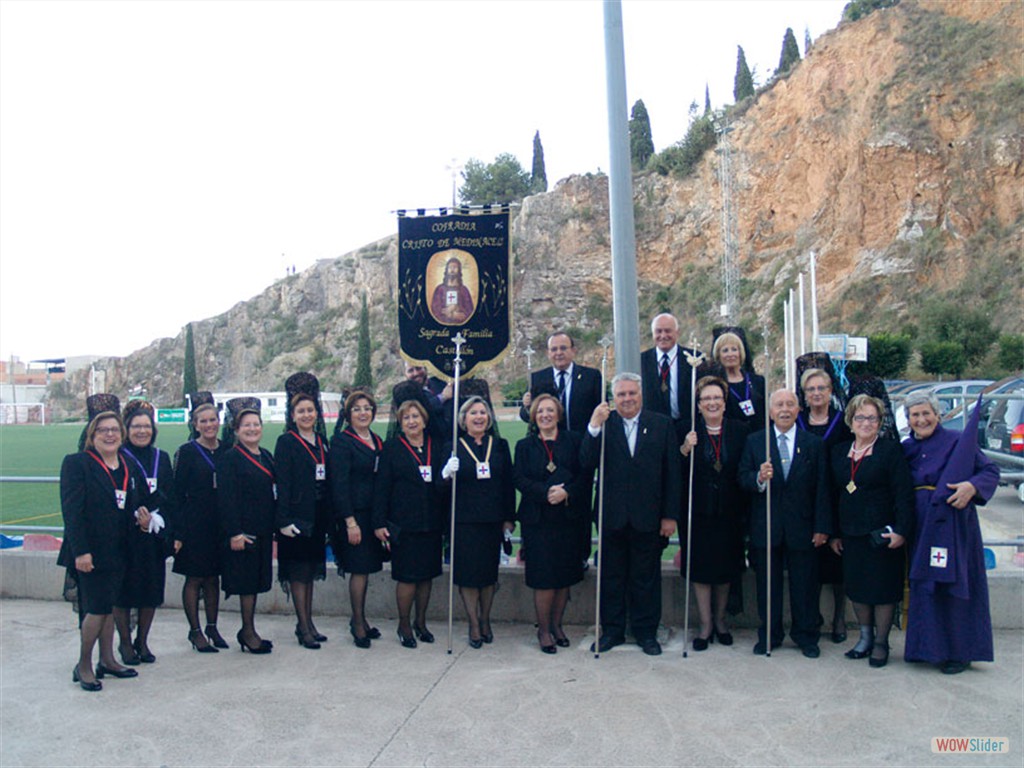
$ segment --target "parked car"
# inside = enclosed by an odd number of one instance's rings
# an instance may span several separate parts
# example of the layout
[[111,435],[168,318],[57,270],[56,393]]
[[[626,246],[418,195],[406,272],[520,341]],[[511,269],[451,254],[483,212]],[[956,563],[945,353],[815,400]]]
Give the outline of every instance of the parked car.
[[894,400],[893,404],[896,426],[902,439],[909,434],[909,425],[902,407],[902,399],[912,392],[924,390],[930,391],[938,398],[944,425],[954,429],[962,429],[964,424],[963,416],[964,404],[972,402],[976,396],[994,383],[992,380],[960,380],[947,382],[919,382],[890,393],[890,398]]

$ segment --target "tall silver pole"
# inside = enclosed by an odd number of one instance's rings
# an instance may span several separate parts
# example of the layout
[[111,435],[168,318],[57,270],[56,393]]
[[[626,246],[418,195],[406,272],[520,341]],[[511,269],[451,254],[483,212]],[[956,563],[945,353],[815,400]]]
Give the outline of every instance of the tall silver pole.
[[[697,449],[695,445],[690,449],[689,462],[687,512],[686,553],[686,572],[685,587],[686,591],[684,615],[683,657],[688,658],[687,644],[690,608],[692,532],[692,514],[695,455]],[[690,393],[690,418],[691,431],[696,429],[696,370],[705,356],[698,351],[698,344],[694,333],[690,335],[689,348],[685,353],[686,362],[690,365],[691,380]]]
[[[455,529],[457,478],[457,473],[452,475],[449,542],[448,617],[448,639],[447,650],[448,654],[452,654],[453,608],[454,574],[455,554]],[[457,457],[459,395],[461,359],[461,347],[466,341],[459,331],[453,339],[455,346],[454,371],[452,434],[452,450],[451,457]]]
[[805,290],[804,273],[800,272],[798,283],[799,296],[798,299],[799,351],[801,356],[807,352],[805,328],[806,324],[805,313]]
[[631,161],[629,144],[621,1],[617,0],[604,0],[604,24],[610,163],[609,190],[614,336],[617,372],[640,372],[638,290],[636,272],[636,252]]
[[[605,455],[605,440],[607,425],[607,420],[601,427],[601,438],[598,480],[597,550],[596,555],[597,560],[595,598],[595,634],[594,649],[595,659],[600,658],[601,620],[600,604],[601,598],[601,578],[603,563],[602,545],[603,533],[604,487]],[[606,335],[599,342],[603,349],[601,365],[601,395],[603,403],[606,396],[606,367],[608,355],[608,348],[612,342]]]
[[817,302],[816,279],[816,255],[814,251],[810,251],[810,295],[811,317],[811,339],[812,351],[819,351],[819,332]]
[[[772,511],[771,495],[772,491],[771,476],[766,481],[766,583],[767,588],[766,605],[766,620],[765,643],[766,657],[771,657],[771,622],[772,610],[771,587]],[[766,327],[763,334],[764,340],[765,366],[764,370],[765,384],[765,404],[764,413],[765,435],[765,449],[766,461],[770,463],[771,459],[770,443],[771,439],[770,408],[771,390],[769,386],[770,364],[770,358],[768,344],[768,332]]]
[[[783,300],[783,346],[784,378],[786,389],[792,388],[789,378],[788,360],[790,356],[789,338],[790,340],[789,329],[790,308],[788,300]],[[767,395],[767,385],[766,387],[766,397]]]

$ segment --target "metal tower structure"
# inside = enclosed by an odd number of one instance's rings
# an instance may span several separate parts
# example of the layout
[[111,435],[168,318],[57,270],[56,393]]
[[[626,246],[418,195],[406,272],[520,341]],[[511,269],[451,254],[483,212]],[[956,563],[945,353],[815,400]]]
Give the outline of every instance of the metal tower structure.
[[722,286],[722,302],[719,313],[725,321],[737,317],[739,313],[738,298],[739,277],[736,253],[737,248],[736,219],[733,205],[730,134],[733,129],[723,112],[713,117],[713,123],[718,139],[718,145],[715,150],[719,157],[718,174],[722,200],[721,204],[722,250],[720,263]]

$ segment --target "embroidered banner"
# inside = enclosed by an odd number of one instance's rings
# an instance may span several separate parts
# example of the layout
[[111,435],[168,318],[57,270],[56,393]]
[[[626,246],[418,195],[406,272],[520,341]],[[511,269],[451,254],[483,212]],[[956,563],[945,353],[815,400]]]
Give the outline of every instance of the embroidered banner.
[[399,214],[398,309],[401,355],[409,363],[423,365],[435,376],[451,381],[454,374],[455,343],[451,340],[460,332],[465,340],[461,350],[463,377],[477,374],[501,360],[510,347],[511,309],[511,285],[509,231],[510,216],[507,210],[500,213],[458,214],[410,217]]

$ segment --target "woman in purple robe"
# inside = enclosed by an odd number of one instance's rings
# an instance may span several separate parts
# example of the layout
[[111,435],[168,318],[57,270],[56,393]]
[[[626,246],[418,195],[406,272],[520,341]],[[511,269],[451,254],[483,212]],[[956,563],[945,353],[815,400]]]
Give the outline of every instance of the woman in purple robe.
[[913,434],[903,442],[903,449],[914,479],[917,525],[911,554],[909,611],[905,651],[905,660],[933,663],[945,674],[957,674],[968,668],[972,661],[993,661],[993,644],[988,592],[981,535],[976,504],[984,505],[994,493],[999,479],[999,470],[977,447],[978,407],[962,434],[941,428],[937,398],[928,393],[911,393],[903,404]]

